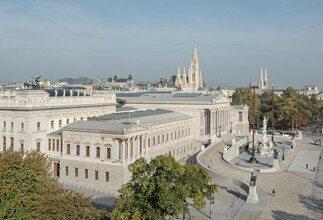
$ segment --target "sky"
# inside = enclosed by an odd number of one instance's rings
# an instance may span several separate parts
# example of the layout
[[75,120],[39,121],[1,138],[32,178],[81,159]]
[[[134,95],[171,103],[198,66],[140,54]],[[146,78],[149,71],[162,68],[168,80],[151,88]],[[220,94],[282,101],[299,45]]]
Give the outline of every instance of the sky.
[[27,1],[1,0],[0,8],[0,82],[18,82],[29,80],[36,75],[53,82],[66,77],[77,78],[85,75],[96,80],[115,76],[126,77],[131,73],[135,81],[157,81],[162,77],[169,78],[177,73],[177,66],[189,68],[193,45],[197,46],[201,70],[208,86],[226,85],[231,86],[247,86],[250,82],[259,81],[261,68],[267,68],[269,84],[282,89],[288,86],[299,88],[305,85],[316,85],[323,91],[323,0],[273,0],[269,1],[249,0],[234,1],[230,0],[217,1],[213,0],[127,0],[61,1],[31,0]]

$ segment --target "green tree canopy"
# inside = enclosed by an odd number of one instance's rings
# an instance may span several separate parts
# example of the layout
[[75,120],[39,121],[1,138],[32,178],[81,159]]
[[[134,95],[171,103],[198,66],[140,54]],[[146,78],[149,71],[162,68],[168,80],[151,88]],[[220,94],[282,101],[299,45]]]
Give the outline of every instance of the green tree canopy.
[[91,201],[89,197],[85,197],[81,194],[69,190],[63,189],[51,176],[50,171],[50,163],[47,157],[43,154],[37,151],[25,152],[14,152],[11,150],[0,153],[0,219],[99,219],[104,216],[105,211],[101,211],[96,209],[91,205]]
[[181,165],[171,156],[158,156],[149,163],[142,157],[128,167],[132,173],[132,177],[130,181],[122,187],[119,191],[121,193],[117,200],[114,208],[111,214],[111,219],[165,219],[166,216],[177,216],[184,211],[188,212],[186,200],[190,198],[193,199],[194,206],[200,208],[205,205],[204,198],[210,198],[216,190],[216,185],[209,185],[211,179],[207,172],[202,168],[198,166],[185,165]]
[[258,115],[260,111],[259,112],[260,104],[259,97],[256,93],[255,96],[255,102],[254,104],[253,97],[253,92],[250,88],[238,87],[240,88],[236,88],[236,89],[232,96],[232,104],[235,105],[246,105],[249,107],[248,118],[251,124],[252,122],[253,105],[254,107],[255,105],[255,115]]

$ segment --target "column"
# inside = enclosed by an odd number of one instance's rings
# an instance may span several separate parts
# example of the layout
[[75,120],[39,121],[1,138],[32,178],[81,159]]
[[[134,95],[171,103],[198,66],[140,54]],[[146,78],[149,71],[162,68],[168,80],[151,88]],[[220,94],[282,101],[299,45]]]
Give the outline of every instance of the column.
[[126,140],[122,139],[121,145],[122,157],[121,161],[122,159],[122,163],[125,163],[125,141]]
[[214,123],[213,113],[213,109],[210,109],[210,136],[212,136],[213,135]]
[[145,157],[148,157],[148,136],[146,133],[145,138],[144,144],[145,152]]
[[137,140],[137,160],[140,156],[140,136],[136,136]]

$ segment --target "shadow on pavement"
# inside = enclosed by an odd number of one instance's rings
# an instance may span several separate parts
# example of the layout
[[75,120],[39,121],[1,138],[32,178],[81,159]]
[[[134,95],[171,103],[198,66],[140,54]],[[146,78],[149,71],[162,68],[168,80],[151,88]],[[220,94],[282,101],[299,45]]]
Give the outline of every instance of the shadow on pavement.
[[113,208],[115,201],[116,203],[116,198],[114,197],[98,197],[100,198],[96,198],[92,199],[92,202],[91,202],[93,206],[97,208],[106,209],[107,211],[111,211]]
[[314,212],[315,214],[323,216],[323,199],[318,199],[314,197],[310,196],[306,196],[298,194],[299,198],[299,199],[302,204],[308,209]]
[[278,210],[274,210],[273,209],[272,214],[273,219],[278,220],[315,220],[315,219],[307,217],[308,216],[302,215],[297,215],[293,214]]

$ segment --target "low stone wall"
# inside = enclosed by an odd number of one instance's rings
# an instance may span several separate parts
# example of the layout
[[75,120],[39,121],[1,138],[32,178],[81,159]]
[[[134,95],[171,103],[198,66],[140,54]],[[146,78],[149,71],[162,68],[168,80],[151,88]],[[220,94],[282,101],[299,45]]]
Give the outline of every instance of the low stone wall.
[[228,162],[229,162],[233,159],[239,155],[239,148],[242,146],[247,144],[248,142],[248,138],[246,137],[236,142],[234,142],[230,147],[225,150],[224,151],[223,155],[223,159]]
[[[211,176],[224,182],[228,184],[234,184],[240,187],[248,194],[249,188],[249,187],[248,183],[235,179],[232,178],[219,173],[212,169],[208,167],[207,163],[204,158],[213,145],[210,146],[204,150],[198,153],[196,157],[196,163],[204,168]],[[216,144],[215,142],[214,144]]]

